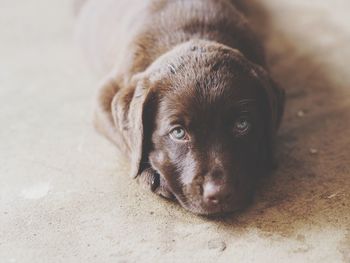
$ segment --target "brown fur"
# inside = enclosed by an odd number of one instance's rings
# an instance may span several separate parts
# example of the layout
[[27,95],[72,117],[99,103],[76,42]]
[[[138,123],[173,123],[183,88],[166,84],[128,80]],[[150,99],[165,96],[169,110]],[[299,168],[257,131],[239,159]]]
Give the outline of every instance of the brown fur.
[[[132,167],[131,176],[140,178],[141,182],[157,193],[168,198],[175,198],[187,209],[198,214],[212,214],[232,211],[240,208],[246,204],[254,190],[257,178],[266,172],[271,159],[274,138],[283,113],[284,93],[271,79],[266,68],[264,54],[260,44],[243,16],[230,0],[134,0],[127,6],[124,1],[90,0],[82,11],[79,28],[80,36],[93,58],[89,61],[102,73],[111,71],[101,84],[95,122],[97,129],[111,140],[129,157]],[[246,136],[235,136],[232,132],[232,125],[243,115],[249,118],[251,129]],[[168,134],[174,122],[185,127],[190,140],[186,142],[174,142]]]

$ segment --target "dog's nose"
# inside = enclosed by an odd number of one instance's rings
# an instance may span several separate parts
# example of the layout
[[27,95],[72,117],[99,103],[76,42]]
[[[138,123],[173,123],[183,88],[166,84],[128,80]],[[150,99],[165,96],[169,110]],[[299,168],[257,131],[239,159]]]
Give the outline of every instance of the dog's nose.
[[205,183],[203,187],[203,196],[204,202],[205,202],[210,205],[216,205],[224,203],[225,201],[229,199],[231,194],[229,189],[225,183],[218,183],[210,181],[210,182]]

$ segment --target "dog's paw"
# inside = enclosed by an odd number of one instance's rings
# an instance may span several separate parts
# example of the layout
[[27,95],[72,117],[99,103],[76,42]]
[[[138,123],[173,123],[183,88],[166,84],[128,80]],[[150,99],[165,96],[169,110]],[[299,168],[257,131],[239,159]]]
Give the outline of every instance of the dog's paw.
[[174,195],[171,192],[168,188],[166,183],[165,181],[156,171],[151,168],[146,168],[138,177],[138,182],[144,189],[149,190],[167,199],[175,199]]

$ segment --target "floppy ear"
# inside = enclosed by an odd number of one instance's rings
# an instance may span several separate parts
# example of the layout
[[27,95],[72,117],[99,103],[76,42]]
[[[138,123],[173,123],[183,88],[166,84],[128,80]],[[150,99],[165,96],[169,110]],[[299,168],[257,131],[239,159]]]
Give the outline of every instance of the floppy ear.
[[264,104],[268,107],[266,112],[268,123],[265,129],[266,131],[265,133],[267,138],[266,143],[266,162],[270,168],[274,166],[273,157],[274,142],[276,137],[277,131],[281,123],[284,111],[285,101],[285,91],[277,85],[277,83],[273,80],[268,72],[260,66],[257,66],[256,70],[257,70],[259,78],[263,86],[264,91],[265,95],[265,102]]
[[136,75],[127,86],[122,87],[122,81],[117,78],[109,78],[105,80],[101,87],[98,99],[99,101],[95,122],[97,129],[101,132],[108,138],[113,141],[122,152],[127,155],[131,163],[131,176],[135,177],[142,172],[144,160],[147,156],[146,145],[144,135],[144,130],[151,125],[145,117],[145,109],[152,103],[154,96],[152,96],[153,92],[148,88],[147,81],[143,80]]
[[269,75],[268,80],[268,87],[266,87],[267,91],[271,114],[271,131],[275,133],[276,133],[281,123],[284,111],[285,103],[285,92]]

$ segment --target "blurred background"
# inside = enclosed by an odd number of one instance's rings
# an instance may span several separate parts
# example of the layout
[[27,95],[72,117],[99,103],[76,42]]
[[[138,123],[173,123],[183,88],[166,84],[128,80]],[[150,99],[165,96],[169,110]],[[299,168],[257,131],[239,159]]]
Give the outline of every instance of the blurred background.
[[350,262],[350,76],[349,72],[350,50],[350,2],[346,0],[259,0],[244,0],[244,10],[264,42],[273,76],[287,92],[287,109],[278,140],[277,150],[278,168],[260,189],[255,204],[242,214],[232,215],[220,220],[210,220],[189,214],[177,205],[163,200],[143,190],[127,176],[129,167],[122,156],[118,156],[113,146],[94,132],[91,122],[94,98],[98,80],[88,68],[74,40],[75,17],[73,0],[50,1],[46,0],[0,0],[0,262],[270,262]]

